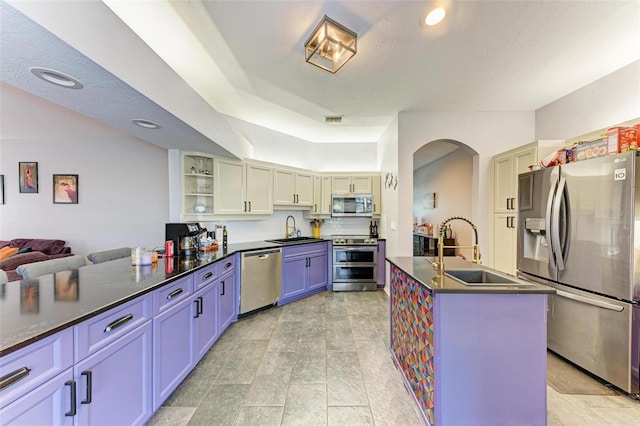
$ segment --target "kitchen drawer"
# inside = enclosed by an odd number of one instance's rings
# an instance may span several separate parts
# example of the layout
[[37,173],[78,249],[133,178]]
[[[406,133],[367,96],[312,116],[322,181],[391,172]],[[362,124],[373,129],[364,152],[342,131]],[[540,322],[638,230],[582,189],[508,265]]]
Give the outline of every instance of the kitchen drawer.
[[[72,366],[74,361],[73,354],[73,348],[74,340],[72,327],[62,331],[17,351],[0,358],[0,376],[3,382],[0,387],[4,386],[0,391],[0,408],[4,407]],[[9,379],[12,375],[14,380]]]
[[194,277],[194,286],[195,284],[194,292],[205,286],[213,282],[219,275],[218,270],[221,262],[217,262],[213,264],[198,270],[193,273]]
[[76,362],[81,360],[112,342],[143,323],[151,319],[151,295],[148,294],[121,305],[95,317],[89,319],[75,326],[76,336]]
[[153,294],[153,299],[154,306],[153,311],[155,316],[162,312],[163,312],[182,300],[190,296],[193,292],[193,274],[189,274],[188,276],[177,280],[154,291]]
[[220,274],[221,276],[226,274],[235,269],[237,261],[237,257],[235,255],[224,259],[219,262],[216,262],[220,265],[219,268]]
[[311,243],[303,244],[292,246],[284,247],[282,253],[282,257],[285,258],[306,255],[312,253],[323,252],[327,251],[327,242],[321,242],[319,243]]

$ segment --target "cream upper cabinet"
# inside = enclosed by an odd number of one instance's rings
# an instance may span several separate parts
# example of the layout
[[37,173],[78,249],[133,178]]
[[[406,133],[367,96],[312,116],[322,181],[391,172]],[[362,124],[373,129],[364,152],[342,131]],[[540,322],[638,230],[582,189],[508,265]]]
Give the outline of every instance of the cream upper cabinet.
[[313,204],[310,214],[320,214],[322,195],[321,180],[321,176],[313,175]]
[[274,183],[274,204],[279,205],[283,205],[311,207],[313,203],[313,175],[304,173],[281,169],[275,169],[273,181]]
[[273,214],[273,169],[269,167],[251,164],[246,164],[246,186],[247,214]]
[[372,176],[332,176],[332,193],[335,194],[363,193],[372,194]]
[[517,178],[519,174],[528,171],[529,166],[538,164],[537,146],[529,144],[525,148],[496,156],[493,158],[494,166],[494,212],[511,212],[517,210]]
[[382,210],[381,207],[381,176],[375,174],[372,178],[372,183],[373,205],[373,215],[380,215]]
[[528,171],[530,165],[538,164],[539,160],[562,146],[564,141],[551,140],[549,141],[537,141],[511,150],[493,157],[492,162],[493,216],[490,246],[492,267],[508,274],[515,275],[517,264],[517,207],[518,175]]
[[319,214],[327,215],[331,215],[331,205],[332,183],[332,176],[321,176],[321,198],[320,205]]
[[214,166],[215,170],[215,192],[216,196],[214,214],[271,214],[273,210],[273,190],[272,183],[273,169],[259,165],[247,164],[238,161],[216,158]]
[[215,170],[215,189],[216,199],[214,212],[217,214],[245,214],[246,188],[246,165],[242,162],[217,158],[216,157],[214,166]]

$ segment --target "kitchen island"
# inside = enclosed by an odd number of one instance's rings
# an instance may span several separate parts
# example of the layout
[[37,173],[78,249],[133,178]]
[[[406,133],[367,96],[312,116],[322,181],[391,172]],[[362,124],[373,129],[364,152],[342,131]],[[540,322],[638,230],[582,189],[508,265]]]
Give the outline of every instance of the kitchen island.
[[[467,284],[450,276],[434,281],[435,273],[431,264],[438,259],[419,257],[391,257],[386,259],[391,265],[391,352],[419,408],[425,422],[430,425],[546,425],[546,321],[547,295],[554,292],[548,287],[526,283],[510,277],[513,283]],[[489,269],[454,257],[446,257],[445,262],[445,273],[454,269]]]

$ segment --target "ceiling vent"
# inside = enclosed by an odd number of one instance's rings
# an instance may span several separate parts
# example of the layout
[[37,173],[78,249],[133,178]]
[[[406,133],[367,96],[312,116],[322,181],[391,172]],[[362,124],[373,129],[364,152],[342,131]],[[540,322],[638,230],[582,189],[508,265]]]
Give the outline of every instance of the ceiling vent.
[[324,116],[325,122],[328,123],[342,123],[343,119],[344,116],[340,115],[335,115],[337,116]]

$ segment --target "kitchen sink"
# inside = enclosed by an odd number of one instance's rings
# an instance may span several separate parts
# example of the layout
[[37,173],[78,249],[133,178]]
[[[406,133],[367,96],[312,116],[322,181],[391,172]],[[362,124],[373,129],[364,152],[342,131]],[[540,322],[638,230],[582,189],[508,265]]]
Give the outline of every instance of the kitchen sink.
[[324,240],[312,237],[290,237],[292,238],[274,239],[270,240],[266,240],[264,241],[269,242],[281,244],[294,244],[302,242],[311,242],[322,241]]
[[446,270],[445,274],[457,279],[468,285],[488,286],[492,285],[507,286],[530,286],[531,284],[515,280],[510,277],[484,270],[476,269],[468,269],[464,270]]

